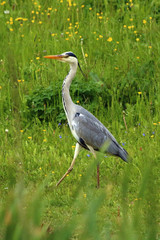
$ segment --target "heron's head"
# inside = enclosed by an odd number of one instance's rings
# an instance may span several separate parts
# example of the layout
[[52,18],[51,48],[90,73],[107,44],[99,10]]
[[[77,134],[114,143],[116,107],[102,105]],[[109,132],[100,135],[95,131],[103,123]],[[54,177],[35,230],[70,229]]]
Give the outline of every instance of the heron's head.
[[86,76],[83,72],[81,68],[77,58],[75,54],[72,52],[65,52],[59,55],[52,55],[44,56],[44,58],[55,59],[59,61],[68,63],[72,66],[78,65],[80,69],[81,72],[86,79]]
[[71,64],[77,64],[78,66],[78,60],[75,54],[71,52],[65,52],[59,55],[52,55],[44,56],[44,58],[54,59],[58,60],[62,62],[65,62]]

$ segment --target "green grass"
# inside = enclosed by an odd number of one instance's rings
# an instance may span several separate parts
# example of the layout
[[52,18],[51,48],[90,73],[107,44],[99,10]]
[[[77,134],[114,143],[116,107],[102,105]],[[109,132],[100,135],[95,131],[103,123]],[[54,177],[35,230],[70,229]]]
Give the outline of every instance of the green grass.
[[[102,239],[123,240],[142,239],[155,240],[160,239],[159,225],[160,207],[160,198],[159,189],[160,181],[159,172],[160,153],[159,149],[160,135],[160,85],[159,81],[160,67],[160,6],[159,1],[111,1],[107,0],[95,1],[71,1],[72,7],[66,0],[42,1],[1,1],[0,8],[1,29],[0,34],[0,177],[0,239],[48,239]],[[111,156],[97,155],[100,162],[100,189],[96,189],[96,162],[91,154],[85,150],[81,151],[76,161],[74,169],[70,175],[56,189],[55,185],[69,167],[73,157],[76,141],[72,136],[66,121],[61,101],[61,88],[62,82],[70,66],[42,58],[48,54],[58,54],[69,50],[74,52],[77,56],[81,66],[87,76],[85,80],[79,70],[71,87],[71,93],[73,100],[86,108],[102,121],[129,153],[132,158],[132,163],[127,164],[120,160]],[[124,113],[127,127],[124,122]]]

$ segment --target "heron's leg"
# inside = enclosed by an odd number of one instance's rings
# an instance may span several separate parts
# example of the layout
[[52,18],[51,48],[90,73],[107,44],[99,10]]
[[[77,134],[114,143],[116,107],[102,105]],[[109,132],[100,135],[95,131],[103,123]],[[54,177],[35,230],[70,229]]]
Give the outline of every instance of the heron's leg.
[[78,155],[81,148],[80,144],[78,143],[76,143],[76,149],[75,147],[74,157],[72,162],[69,168],[65,174],[63,176],[58,182],[56,185],[57,186],[61,183],[66,176],[72,171],[75,161]]
[[[99,162],[97,165],[97,187],[98,189],[100,184],[99,175]],[[94,150],[91,146],[87,145],[87,146],[92,154],[93,154],[93,155],[96,160],[96,155]]]

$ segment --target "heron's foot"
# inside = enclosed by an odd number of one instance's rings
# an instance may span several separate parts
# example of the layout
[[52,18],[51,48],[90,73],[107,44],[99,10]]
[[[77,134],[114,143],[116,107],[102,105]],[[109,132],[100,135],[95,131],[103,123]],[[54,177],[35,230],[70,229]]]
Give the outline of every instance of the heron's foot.
[[56,185],[56,188],[63,180],[73,169],[73,167],[70,167],[60,180],[58,182]]

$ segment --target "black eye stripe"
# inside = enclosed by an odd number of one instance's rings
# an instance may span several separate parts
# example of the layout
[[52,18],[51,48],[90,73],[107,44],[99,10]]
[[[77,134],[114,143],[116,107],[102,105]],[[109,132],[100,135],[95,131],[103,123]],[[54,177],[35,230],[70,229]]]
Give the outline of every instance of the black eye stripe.
[[71,52],[69,52],[65,53],[69,56],[71,56],[77,58],[76,55]]

